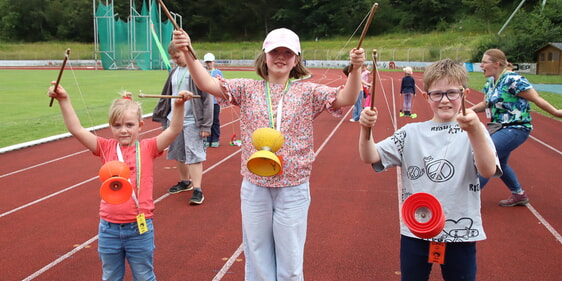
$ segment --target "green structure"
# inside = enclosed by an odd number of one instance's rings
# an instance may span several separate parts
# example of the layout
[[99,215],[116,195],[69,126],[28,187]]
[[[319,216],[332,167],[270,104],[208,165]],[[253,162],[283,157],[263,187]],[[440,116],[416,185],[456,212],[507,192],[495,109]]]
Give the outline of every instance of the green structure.
[[[113,0],[105,0],[105,4],[98,0],[93,0],[94,18],[94,31],[96,60],[101,60],[101,65],[105,70],[124,69],[139,69],[143,70],[166,69],[170,68],[167,52],[167,48],[170,43],[174,26],[168,19],[162,21],[162,12],[156,1],[144,0],[140,13],[135,6],[133,0],[129,0],[130,4],[130,14],[125,22],[114,12]],[[177,14],[171,13],[175,19],[181,27],[181,18]]]

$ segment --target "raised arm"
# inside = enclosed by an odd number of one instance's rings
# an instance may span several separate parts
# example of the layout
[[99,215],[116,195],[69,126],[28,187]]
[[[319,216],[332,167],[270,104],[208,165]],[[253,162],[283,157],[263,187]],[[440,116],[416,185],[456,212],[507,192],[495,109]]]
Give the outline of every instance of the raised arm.
[[547,112],[556,117],[562,118],[562,109],[558,109],[554,107],[554,106],[544,99],[538,94],[534,88],[532,88],[525,91],[519,93],[518,96],[532,102],[540,108]]
[[380,161],[380,156],[377,149],[376,150],[376,145],[372,136],[369,136],[373,130],[369,130],[375,125],[377,119],[378,113],[377,109],[372,110],[368,107],[362,110],[359,122],[360,122],[359,149],[360,158],[363,162],[371,164],[376,163]]
[[[54,98],[58,101],[65,124],[67,128],[72,135],[77,138],[79,142],[83,144],[86,148],[95,153],[97,153],[97,139],[96,135],[91,132],[87,130],[81,125],[80,121],[75,112],[71,103],[70,98],[68,94],[64,88],[59,84],[55,92],[54,86],[51,86],[48,93],[49,97]],[[57,83],[53,80],[50,84],[54,85]]]
[[353,66],[352,70],[349,74],[345,85],[343,89],[341,90],[333,104],[333,107],[338,108],[355,104],[357,100],[359,94],[362,89],[361,78],[361,67],[365,60],[365,56],[363,48],[357,49],[354,48],[350,53],[350,59]]
[[188,46],[190,46],[191,42],[190,38],[187,33],[183,30],[174,30],[173,35],[173,39],[172,43],[176,46],[176,48],[186,54],[186,58],[187,66],[194,81],[199,89],[203,91],[219,97],[224,97],[220,84],[217,78],[211,77],[209,73],[199,61],[193,58],[193,56],[189,55],[189,51]]
[[174,108],[172,115],[172,118],[170,122],[170,126],[160,133],[157,137],[156,143],[159,151],[161,152],[169,146],[183,129],[184,113],[185,102],[193,97],[193,93],[189,91],[182,91],[177,94],[183,97],[183,99],[178,98],[174,100],[173,104]]
[[487,178],[497,175],[496,158],[496,154],[488,142],[486,136],[486,130],[479,120],[475,112],[471,109],[466,109],[466,116],[461,113],[457,116],[457,120],[461,129],[467,132],[474,154],[475,164],[480,175]]

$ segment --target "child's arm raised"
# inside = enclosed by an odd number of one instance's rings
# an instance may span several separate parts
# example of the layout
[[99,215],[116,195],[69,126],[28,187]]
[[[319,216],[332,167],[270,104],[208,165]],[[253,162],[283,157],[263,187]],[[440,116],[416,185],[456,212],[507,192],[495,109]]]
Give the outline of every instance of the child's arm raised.
[[488,178],[496,175],[497,170],[496,163],[496,155],[487,140],[486,137],[487,132],[480,122],[475,112],[471,109],[466,109],[466,116],[461,113],[457,117],[457,121],[459,124],[460,128],[467,132],[474,154],[474,158],[477,169],[481,176]]
[[363,162],[371,164],[372,163],[376,163],[380,161],[380,156],[377,149],[376,150],[376,145],[372,136],[370,136],[372,130],[371,129],[375,124],[378,116],[378,112],[375,107],[373,111],[369,108],[365,108],[362,112],[359,120],[360,124],[359,149],[360,158]]
[[357,100],[359,94],[362,89],[361,78],[361,67],[365,60],[365,56],[363,48],[358,49],[354,49],[350,51],[350,59],[353,66],[352,70],[349,74],[345,85],[338,95],[332,106],[335,108],[338,108],[355,104]]
[[[65,124],[67,128],[72,135],[77,138],[79,142],[83,144],[86,148],[95,153],[97,152],[97,136],[84,128],[81,124],[79,119],[76,114],[71,103],[70,98],[68,94],[64,88],[59,84],[55,92],[54,86],[51,86],[48,93],[49,97],[54,98],[58,101]],[[51,84],[55,85],[56,81],[52,81]]]
[[183,97],[183,99],[174,99],[174,108],[171,121],[170,122],[170,126],[159,134],[156,141],[158,149],[161,152],[169,146],[183,129],[184,111],[185,102],[190,99],[194,96],[192,92],[186,91],[182,91],[177,94]]
[[224,97],[220,84],[217,78],[212,77],[199,61],[195,59],[189,54],[189,50],[188,48],[191,44],[191,40],[187,33],[183,30],[173,30],[173,39],[172,44],[174,44],[177,49],[185,53],[186,61],[190,74],[195,82],[198,88],[205,92],[206,92],[218,97]]

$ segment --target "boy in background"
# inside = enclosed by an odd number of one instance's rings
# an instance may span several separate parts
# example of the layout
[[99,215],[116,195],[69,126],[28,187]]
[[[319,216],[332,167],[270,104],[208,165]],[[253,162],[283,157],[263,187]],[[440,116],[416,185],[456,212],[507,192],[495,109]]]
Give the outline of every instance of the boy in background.
[[[180,181],[169,189],[169,193],[173,194],[185,191],[193,190],[193,194],[189,202],[190,205],[200,205],[204,200],[202,189],[202,185],[203,163],[206,159],[205,139],[209,136],[213,120],[213,101],[212,96],[200,90],[195,84],[191,78],[186,62],[185,54],[177,49],[173,44],[169,44],[168,51],[171,57],[177,65],[170,73],[162,91],[162,95],[175,95],[184,90],[192,92],[200,97],[191,100],[185,104],[183,128],[182,131],[170,146],[167,155],[167,160],[176,160],[176,164],[180,175]],[[161,98],[153,111],[153,120],[164,123],[168,123],[173,113],[173,110],[170,105],[170,99]]]

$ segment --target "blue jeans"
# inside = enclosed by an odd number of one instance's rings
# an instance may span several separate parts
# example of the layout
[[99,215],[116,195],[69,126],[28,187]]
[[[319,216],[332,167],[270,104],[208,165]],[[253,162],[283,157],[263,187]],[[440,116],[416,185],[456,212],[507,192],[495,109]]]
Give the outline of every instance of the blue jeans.
[[220,105],[215,103],[213,107],[213,121],[211,129],[211,135],[207,137],[206,141],[210,143],[213,142],[219,142],[220,138],[220,112],[221,110]]
[[127,260],[131,269],[134,281],[149,280],[156,280],[153,264],[153,259],[155,246],[154,241],[154,232],[152,219],[146,219],[148,231],[140,235],[138,229],[137,222],[127,223],[123,224],[111,223],[101,219],[99,226],[99,230],[98,253],[102,262],[103,275],[102,280],[123,280],[125,272],[125,259]]
[[359,94],[358,98],[354,106],[353,115],[353,119],[356,121],[358,121],[360,117],[361,112],[363,108],[362,107],[364,95],[364,93],[362,90]]
[[[513,151],[528,139],[530,131],[522,129],[507,128],[503,128],[491,135],[491,137],[495,146],[503,173],[501,180],[505,183],[512,193],[517,193],[522,191],[522,188],[513,169],[508,165],[508,160],[512,151]],[[480,187],[481,189],[486,185],[490,178],[485,178],[480,176]]]
[[[429,247],[429,241],[409,237],[401,235],[400,254],[401,281],[425,281],[429,279],[433,263],[428,263]],[[456,280],[476,280],[477,265],[476,262],[476,242],[454,242],[452,243],[447,243],[445,249],[445,258],[444,263],[441,268],[443,279],[447,281]]]

